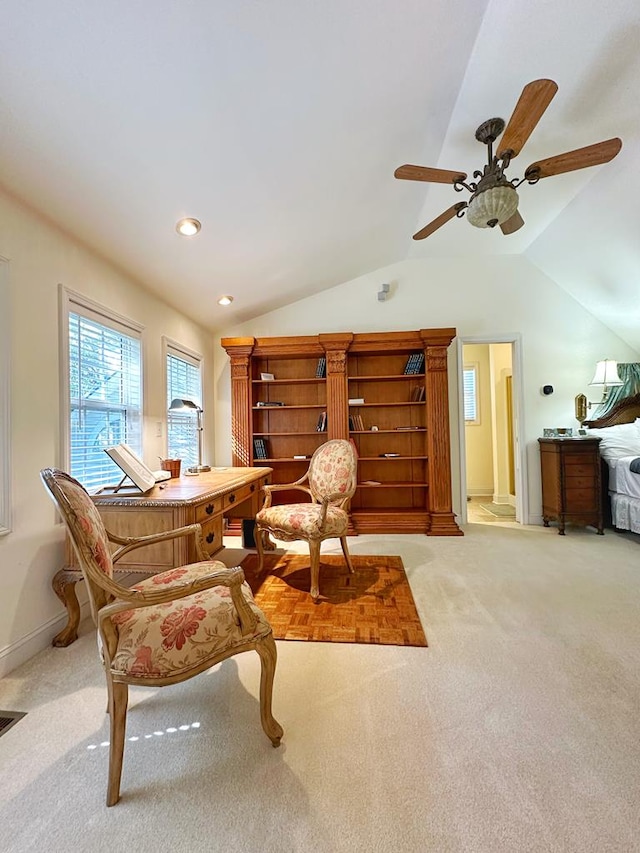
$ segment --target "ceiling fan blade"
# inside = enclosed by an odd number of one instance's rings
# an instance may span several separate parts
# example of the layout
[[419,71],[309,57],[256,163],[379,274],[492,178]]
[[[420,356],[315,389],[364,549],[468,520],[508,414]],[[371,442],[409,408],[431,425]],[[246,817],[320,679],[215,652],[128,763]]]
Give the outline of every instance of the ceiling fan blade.
[[498,158],[503,158],[509,151],[511,159],[518,155],[542,116],[557,91],[558,87],[554,81],[547,79],[540,79],[528,83],[523,90],[500,141],[497,154]]
[[413,240],[420,240],[426,238],[451,219],[456,216],[459,211],[468,206],[466,202],[459,202],[448,209],[435,219],[415,234],[413,236]]
[[504,235],[508,235],[513,233],[518,230],[524,225],[524,221],[518,210],[506,221],[500,224],[500,227]]
[[394,176],[399,179],[444,183],[454,183],[467,177],[466,173],[419,166],[406,164],[397,168],[394,173]]
[[526,170],[525,175],[526,180],[543,178],[608,162],[618,154],[622,146],[622,141],[618,138],[614,138],[579,149],[532,163]]

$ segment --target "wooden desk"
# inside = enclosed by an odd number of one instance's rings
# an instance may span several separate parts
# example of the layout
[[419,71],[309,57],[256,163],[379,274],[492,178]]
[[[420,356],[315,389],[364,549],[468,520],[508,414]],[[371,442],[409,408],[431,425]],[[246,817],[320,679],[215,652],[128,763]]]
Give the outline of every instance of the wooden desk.
[[[144,494],[106,492],[92,496],[108,531],[120,536],[140,536],[161,532],[194,523],[201,523],[206,548],[211,558],[223,548],[224,517],[253,518],[262,504],[261,489],[269,480],[272,469],[267,467],[230,467],[165,481]],[[114,567],[114,572],[153,574],[197,560],[190,536],[144,547],[124,556]],[[80,610],[74,586],[83,577],[77,566],[71,544],[67,540],[67,565],[53,576],[53,590],[67,608],[68,624],[53,639],[53,646],[67,646],[76,639]]]

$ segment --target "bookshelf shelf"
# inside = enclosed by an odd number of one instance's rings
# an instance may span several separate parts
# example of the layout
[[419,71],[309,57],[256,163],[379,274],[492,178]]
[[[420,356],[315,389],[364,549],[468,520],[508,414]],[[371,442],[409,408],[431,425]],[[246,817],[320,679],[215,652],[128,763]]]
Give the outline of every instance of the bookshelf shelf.
[[252,385],[257,386],[276,386],[291,385],[314,384],[321,384],[326,383],[326,378],[322,377],[302,377],[304,378],[292,379],[284,379],[264,380],[256,379],[252,380]]
[[[266,464],[273,466],[272,483],[288,484],[307,470],[309,459],[293,459],[297,456],[310,457],[321,444],[332,438],[351,438],[358,452],[361,482],[351,502],[352,532],[402,532],[435,535],[461,535],[452,511],[448,407],[447,350],[455,334],[455,329],[425,329],[417,331],[366,333],[342,333],[266,338],[223,338],[222,343],[231,360],[232,395],[233,465]],[[289,502],[291,494],[275,493],[274,500]],[[258,402],[283,402],[283,406],[256,406]],[[265,456],[255,456],[256,447],[261,450],[264,443]],[[274,380],[260,378],[264,374],[274,375]]]
[[303,405],[287,404],[283,406],[259,406],[255,405],[252,407],[255,411],[262,412],[275,412],[283,410],[300,409],[322,409],[326,407],[326,404],[320,403],[315,404],[307,404]]

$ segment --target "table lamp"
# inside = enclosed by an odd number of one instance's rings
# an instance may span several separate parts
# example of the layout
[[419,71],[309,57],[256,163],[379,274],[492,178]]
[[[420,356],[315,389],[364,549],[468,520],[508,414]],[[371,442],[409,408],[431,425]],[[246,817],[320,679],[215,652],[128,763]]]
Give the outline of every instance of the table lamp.
[[187,468],[188,473],[197,473],[211,471],[211,466],[202,464],[202,454],[203,434],[202,417],[203,409],[190,399],[186,399],[174,398],[170,404],[169,411],[176,412],[183,412],[183,413],[195,411],[197,418],[198,446],[198,465]]

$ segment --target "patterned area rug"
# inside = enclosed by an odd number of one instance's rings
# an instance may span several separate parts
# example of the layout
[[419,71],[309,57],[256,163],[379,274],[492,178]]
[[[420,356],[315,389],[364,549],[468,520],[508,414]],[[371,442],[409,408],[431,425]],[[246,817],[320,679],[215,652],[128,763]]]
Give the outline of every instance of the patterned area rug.
[[481,508],[486,511],[497,517],[506,518],[511,518],[515,519],[515,508],[510,505],[503,505],[492,503],[488,504],[480,504]]
[[309,556],[272,553],[266,553],[263,573],[257,576],[258,554],[248,555],[241,564],[256,599],[270,622],[276,639],[329,642],[384,644],[407,646],[428,646],[400,556],[351,556],[356,573],[350,574],[341,555],[321,555],[320,578],[320,597],[315,604],[309,594],[310,577]]

